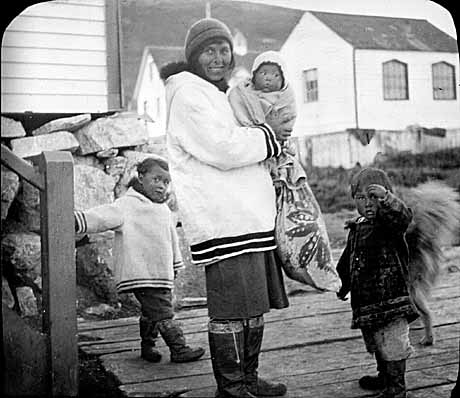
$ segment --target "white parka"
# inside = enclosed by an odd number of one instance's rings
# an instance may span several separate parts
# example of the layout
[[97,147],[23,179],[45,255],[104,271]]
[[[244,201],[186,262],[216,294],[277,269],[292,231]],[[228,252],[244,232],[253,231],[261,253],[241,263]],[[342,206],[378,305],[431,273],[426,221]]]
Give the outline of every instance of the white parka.
[[174,271],[183,267],[182,257],[179,247],[179,243],[171,212],[165,203],[154,203],[146,197],[130,187],[127,192],[113,203],[95,207],[85,211],[74,211],[78,234],[103,232],[110,230],[115,231],[113,250],[114,264],[114,278],[118,292],[130,291],[137,288],[173,288]]
[[181,72],[168,78],[166,82],[166,99],[168,106],[167,145],[171,177],[177,197],[185,233],[191,247],[192,261],[196,263],[209,263],[244,253],[276,249],[274,230],[276,211],[274,187],[270,176],[261,161],[280,154],[281,149],[271,128],[267,124],[251,127],[239,127],[235,119],[226,94],[220,91],[212,84],[189,72]]

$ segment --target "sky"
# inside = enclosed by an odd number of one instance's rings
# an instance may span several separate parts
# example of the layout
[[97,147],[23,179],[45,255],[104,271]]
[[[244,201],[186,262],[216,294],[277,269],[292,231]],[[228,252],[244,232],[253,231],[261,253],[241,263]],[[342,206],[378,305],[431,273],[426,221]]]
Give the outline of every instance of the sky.
[[449,11],[440,4],[433,1],[425,0],[232,0],[235,1],[246,1],[306,10],[354,14],[398,17],[420,19],[425,19],[454,38],[457,38],[456,28],[454,22],[453,17]]

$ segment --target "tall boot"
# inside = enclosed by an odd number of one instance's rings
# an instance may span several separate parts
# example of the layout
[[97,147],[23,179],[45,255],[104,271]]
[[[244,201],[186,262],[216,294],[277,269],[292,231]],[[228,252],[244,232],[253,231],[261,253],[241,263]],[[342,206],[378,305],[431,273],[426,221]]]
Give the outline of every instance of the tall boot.
[[361,388],[368,390],[382,390],[385,386],[384,375],[384,371],[385,364],[378,352],[375,353],[375,358],[377,362],[377,370],[378,372],[377,376],[373,376],[365,375],[359,379],[359,384]]
[[406,359],[396,361],[385,361],[385,388],[383,392],[376,397],[378,398],[406,398],[407,396],[406,392],[405,377],[406,363]]
[[286,394],[287,390],[286,385],[279,383],[272,383],[259,377],[257,372],[258,366],[258,360],[261,348],[264,329],[264,320],[262,315],[258,317],[248,319],[245,323],[244,360],[244,368],[246,383],[250,392],[256,396],[281,396]]
[[159,362],[162,356],[160,352],[155,349],[156,340],[158,336],[158,330],[156,322],[152,321],[145,317],[141,316],[139,320],[139,325],[141,341],[141,357],[145,360],[152,362]]
[[405,372],[406,370],[406,359],[396,361],[391,361],[387,362],[386,366],[387,372],[387,388],[389,393],[388,396],[394,398],[406,398]]
[[209,344],[211,355],[212,366],[217,385],[217,390],[216,397],[222,398],[239,397],[254,398],[254,395],[249,392],[245,383],[244,364],[244,327],[242,321],[210,321],[208,330]]
[[177,321],[170,319],[166,319],[158,322],[158,329],[160,333],[170,350],[170,356],[171,362],[175,362],[178,363],[195,361],[202,357],[205,351],[200,346],[194,349],[186,345],[186,341],[182,330]]

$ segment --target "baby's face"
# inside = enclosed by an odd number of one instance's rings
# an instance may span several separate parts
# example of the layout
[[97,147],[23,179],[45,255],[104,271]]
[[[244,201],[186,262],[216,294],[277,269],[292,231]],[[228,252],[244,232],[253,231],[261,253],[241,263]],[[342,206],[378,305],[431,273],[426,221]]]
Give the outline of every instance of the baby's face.
[[268,92],[277,91],[281,90],[282,86],[282,75],[279,66],[274,64],[262,64],[257,70],[254,75],[254,86],[256,90],[260,90],[264,92]]

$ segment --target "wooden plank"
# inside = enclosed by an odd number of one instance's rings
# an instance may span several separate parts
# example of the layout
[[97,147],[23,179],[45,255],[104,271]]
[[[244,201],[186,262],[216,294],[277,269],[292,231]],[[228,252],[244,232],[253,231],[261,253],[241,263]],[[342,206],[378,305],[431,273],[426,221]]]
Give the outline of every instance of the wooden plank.
[[44,190],[44,177],[39,173],[35,171],[32,165],[17,156],[8,148],[2,144],[1,147],[1,163],[6,167],[16,173],[22,178],[26,180],[36,188],[40,190]]
[[[82,334],[82,340],[79,344],[80,348],[91,354],[103,354],[113,352],[120,352],[138,348],[140,339],[139,337],[138,326],[134,326],[129,330],[125,330],[124,333],[114,334],[112,339],[102,339],[97,337],[97,335],[90,335]],[[318,338],[309,342],[310,344],[314,344],[329,341],[359,339],[361,334],[357,331],[345,330],[339,335],[333,333],[339,333],[335,328],[331,331],[327,331]],[[184,328],[187,340],[192,344],[207,345],[207,329],[204,325],[201,329],[192,333],[188,328]],[[273,336],[272,326],[267,324],[263,349],[271,350],[281,347],[275,344],[276,335]],[[418,344],[418,341],[422,338],[424,331],[422,327],[411,330],[413,338],[413,344]],[[296,344],[287,340],[286,344],[294,344],[303,345],[308,343],[307,335],[303,336],[300,330],[298,338],[302,338]],[[435,326],[434,331],[436,338],[440,338],[438,335],[444,326]],[[281,321],[277,327],[283,328],[284,326]],[[459,323],[452,325],[446,325],[458,328]],[[318,330],[313,331],[318,337]],[[164,344],[160,339],[159,346]],[[300,325],[306,325],[303,321]],[[322,328],[327,329],[327,325]]]
[[[303,398],[307,397],[324,398],[363,398],[377,395],[369,391],[361,389],[356,381],[325,385],[317,387],[304,387],[300,380],[299,385],[295,386],[288,382],[288,392],[284,398]],[[451,383],[446,383],[444,378],[433,375],[425,376],[425,371],[421,370],[413,373],[408,373],[407,378],[408,389],[412,395],[412,390],[414,387],[418,391],[426,389],[431,390],[436,390]],[[214,396],[215,391],[215,387],[207,387],[201,389],[193,390],[187,393],[187,397],[197,397],[205,398]],[[456,365],[450,365],[445,367],[440,367],[439,372],[445,372],[452,373]],[[448,398],[448,396],[438,395],[444,398]],[[423,396],[432,398],[428,395],[421,395]],[[137,396],[135,395],[126,395],[129,396]]]
[[[86,340],[79,342],[80,349],[89,354],[98,355],[127,352],[126,351],[138,350],[140,345],[137,328],[134,334],[127,335],[123,338],[111,340],[87,341]],[[326,343],[330,342],[360,340],[361,338],[360,333],[356,332],[351,335],[347,333],[339,337],[335,336],[329,339],[315,340],[308,341],[308,333],[300,340],[296,342],[292,342],[289,334],[285,345],[273,340],[273,333],[270,326],[265,331],[262,351],[271,351]],[[434,332],[438,340],[455,338],[459,335],[458,331],[460,324],[441,326],[435,327]],[[200,346],[206,347],[208,344],[206,331],[189,334],[185,328],[185,336],[189,345]],[[423,329],[411,330],[411,339],[412,343],[417,349],[421,347],[417,344],[423,335]],[[166,345],[161,338],[158,342],[158,347],[162,347]],[[328,327],[324,325],[324,330]],[[278,327],[282,327],[281,323]],[[438,346],[438,342],[434,346]]]
[[[327,364],[328,368],[325,370],[320,370],[310,363],[304,365],[303,369],[295,368],[300,364],[296,360],[292,362],[284,373],[276,372],[272,371],[276,368],[276,358],[274,355],[269,364],[267,358],[264,358],[261,367],[261,376],[268,379],[287,382],[289,387],[301,384],[303,388],[309,388],[332,384],[340,384],[346,382],[356,382],[362,375],[369,374],[375,374],[375,363],[371,361],[341,368],[335,367],[332,361]],[[164,391],[179,390],[185,389],[190,390],[198,390],[209,387],[215,389],[215,381],[212,373],[183,377],[177,376],[152,382],[132,383],[119,386],[122,391],[128,394],[144,392],[155,392],[159,393]],[[453,352],[447,350],[435,358],[432,356],[423,356],[409,359],[407,363],[407,373],[424,370],[430,368],[450,365],[454,364],[457,359]],[[292,357],[295,359],[300,355],[297,353],[293,353]],[[411,388],[418,387],[412,384]]]
[[32,47],[36,48],[67,49],[86,50],[84,49],[106,51],[106,46],[105,37],[101,36],[88,36],[68,35],[44,33],[18,32],[12,31],[8,31],[4,34],[2,46],[23,48]]
[[123,106],[123,100],[121,78],[121,55],[122,47],[120,43],[121,39],[121,19],[118,1],[108,1],[106,4],[106,44],[107,48],[106,52],[107,56],[107,62],[108,106],[109,110],[114,109],[121,109]]
[[24,112],[61,113],[101,113],[107,111],[107,96],[83,96],[41,95],[13,94],[15,95],[2,94],[1,99],[1,106],[2,112]]
[[39,94],[47,95],[51,94],[57,94],[68,95],[72,94],[77,95],[98,95],[103,96],[107,94],[107,83],[104,81],[67,80],[61,80],[57,79],[53,80],[9,78],[3,79],[2,77],[2,92],[5,94],[22,94],[26,93],[30,95]]
[[[316,310],[309,307],[309,305],[298,305],[279,311],[274,311],[265,316],[265,320],[266,328],[270,330],[277,330],[280,335],[280,339],[285,328],[291,328],[295,329],[302,328],[309,331],[310,338],[314,334],[318,337],[328,338],[337,333],[336,336],[341,336],[344,338],[359,335],[359,332],[350,330],[351,315],[351,311],[348,309],[342,311],[322,312],[318,307]],[[88,337],[112,340],[115,342],[124,340],[129,336],[137,336],[138,324],[138,320],[134,318],[132,322],[124,324],[118,328],[97,329],[80,331],[81,334]],[[457,309],[460,305],[460,298],[456,298],[449,300],[445,300],[445,303],[433,309],[434,323],[436,325],[452,322],[460,322],[460,316]],[[207,316],[200,316],[198,317],[179,320],[187,335],[197,333],[206,333],[208,320]],[[275,328],[270,327],[273,322],[284,326]],[[97,345],[97,342],[88,342],[83,345]],[[422,327],[414,323],[412,327]],[[330,325],[324,330],[323,325]]]
[[28,32],[45,33],[72,34],[98,36],[105,36],[105,21],[96,21],[89,18],[87,19],[75,19],[55,18],[51,19],[48,17],[28,16],[18,15],[11,23],[8,27],[8,31],[17,31]]
[[78,50],[56,49],[30,48],[3,47],[2,46],[1,52],[2,62],[31,63],[43,63],[85,65],[89,65],[106,66],[106,55],[105,51],[98,50],[96,51]]
[[[266,330],[262,349],[260,371],[261,375],[270,379],[288,381],[289,391],[288,397],[316,396],[320,398],[333,397],[363,397],[370,394],[358,388],[357,379],[363,374],[375,370],[375,361],[366,353],[359,331],[349,329],[350,312],[348,303],[337,302],[324,295],[308,295],[296,297],[292,306],[286,310],[274,311],[267,315]],[[137,318],[116,323],[121,328],[112,328],[108,321],[98,329],[85,329],[91,334],[106,333],[105,337],[120,337],[120,341],[87,342],[93,346],[83,346],[84,351],[99,348],[101,353],[110,346],[113,353],[101,356],[105,368],[119,378],[125,395],[132,396],[156,396],[160,393],[187,388],[193,388],[186,396],[197,397],[214,396],[215,388],[208,351],[200,361],[189,364],[170,364],[167,347],[161,341],[158,347],[165,357],[159,364],[150,364],[140,359]],[[456,279],[451,274],[452,287],[434,290],[436,298],[431,304],[435,312],[437,343],[431,347],[416,346],[416,352],[408,361],[408,383],[410,388],[419,391],[448,384],[457,376],[458,362],[458,343],[460,319],[458,308],[460,304],[457,291]],[[187,343],[193,346],[200,345],[207,348],[207,335],[206,330],[207,318],[205,309],[196,310],[182,321],[187,338]],[[422,329],[411,330],[411,340],[416,343],[423,333]],[[116,353],[117,348],[125,351]],[[424,398],[430,395],[420,395]]]
[[[22,63],[2,62],[2,77],[19,78],[50,79],[61,79],[84,80],[92,80],[105,82],[107,78],[107,69],[105,66],[93,65],[71,65],[49,64],[32,64]],[[53,85],[57,83],[50,83],[50,92],[52,92]]]
[[[310,314],[328,313],[340,310],[349,311],[349,302],[337,301],[333,293],[313,293],[315,294],[301,295],[288,298],[291,306],[280,311],[273,311],[265,315],[265,321],[269,322],[277,317],[279,313],[284,313],[287,311],[298,311],[297,306],[302,306],[309,309]],[[450,273],[443,275],[438,286],[433,289],[431,302],[442,299],[449,300],[453,297],[458,297],[458,273]],[[138,324],[138,317],[131,317],[112,320],[94,321],[79,320],[79,331],[85,332],[89,330],[120,327],[121,325]],[[201,317],[207,317],[207,308],[199,308],[197,309],[181,310],[176,313],[176,319],[186,323],[186,320],[195,319]]]
[[[260,370],[262,374],[272,377],[288,374],[292,375],[297,373],[304,374],[307,370],[317,372],[333,368],[340,369],[359,364],[374,364],[374,360],[366,351],[361,337],[351,340],[309,344],[300,344],[296,345],[277,343],[273,345],[281,348],[267,350],[264,340],[260,360]],[[160,352],[164,353],[164,358],[159,364],[147,364],[141,359],[139,349],[105,355],[100,356],[105,368],[117,376],[121,384],[163,380],[173,377],[189,377],[211,373],[209,349],[201,360],[190,364],[180,365],[169,362],[169,355],[166,347],[159,346]],[[451,352],[458,364],[458,331],[456,336],[440,340],[436,346],[425,348],[416,348],[412,358],[436,356],[444,352]],[[198,345],[193,341],[188,339],[187,343],[193,346]],[[207,348],[207,344],[202,346]]]
[[451,392],[455,385],[454,383],[448,383],[448,384],[425,388],[419,390],[415,390],[411,391],[411,398],[449,398]]
[[[304,397],[305,393],[318,398],[334,397],[335,398],[357,398],[369,396],[369,391],[360,389],[356,381],[325,385],[306,389],[300,384],[298,387],[294,386],[289,392],[286,398],[297,397]],[[455,372],[456,364],[451,364],[453,365],[439,366],[437,369],[430,372],[430,369],[425,369],[418,371],[408,372],[406,376],[406,381],[409,391],[414,388],[420,389],[423,388],[429,388],[434,386],[438,386],[446,384],[446,378],[439,373],[446,375]]]
[[[294,317],[305,316],[314,316],[324,314],[339,312],[350,312],[349,303],[336,300],[333,294],[326,297],[321,294],[315,295],[290,297],[290,307],[279,311],[272,311],[265,315],[265,322],[267,323],[278,320],[280,316],[285,319]],[[83,333],[93,330],[99,332],[104,333],[104,329],[114,329],[125,326],[138,325],[138,317],[131,317],[113,320],[97,321],[91,321],[79,320],[79,331]],[[191,323],[196,323],[201,321],[207,319],[207,308],[200,308],[198,309],[178,311],[175,318],[187,326]],[[452,297],[457,299],[458,286],[443,285],[442,288],[434,289],[430,305],[435,309],[437,305],[444,305],[436,302],[440,300],[446,300],[451,301]]]
[[74,207],[73,180],[73,162],[72,155],[67,152],[43,152],[40,158],[40,170],[46,176],[45,190],[40,194],[41,222],[42,277],[43,289],[43,306],[46,310],[43,315],[43,324],[44,332],[49,336],[48,359],[50,364],[51,390],[53,396],[76,396],[78,391],[78,360],[76,314],[76,277],[73,211]]
[[65,18],[80,19],[84,20],[91,19],[97,21],[104,21],[105,16],[104,13],[104,0],[88,0],[87,2],[83,2],[77,3],[78,2],[64,4],[61,2],[55,1],[41,2],[43,3],[33,5],[24,10],[21,15],[44,17]]

